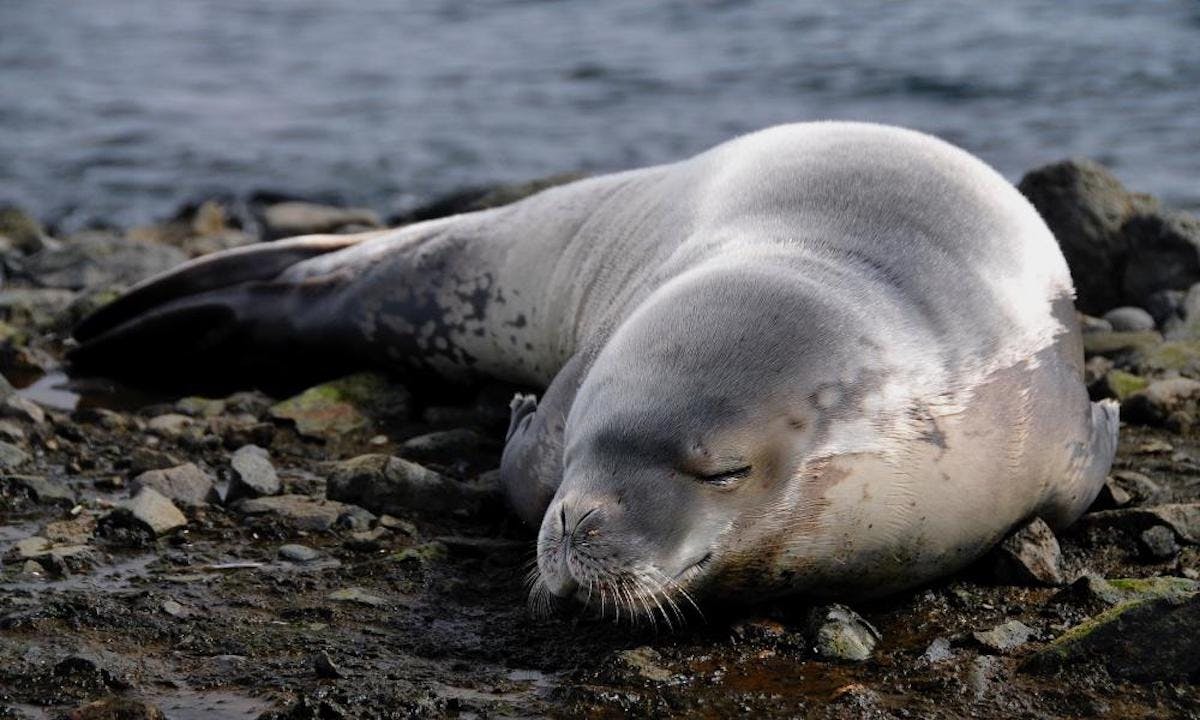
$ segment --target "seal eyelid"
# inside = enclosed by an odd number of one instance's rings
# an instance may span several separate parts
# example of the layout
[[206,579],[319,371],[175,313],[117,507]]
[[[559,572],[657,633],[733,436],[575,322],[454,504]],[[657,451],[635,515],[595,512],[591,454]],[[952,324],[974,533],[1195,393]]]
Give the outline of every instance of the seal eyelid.
[[751,465],[744,466],[716,473],[704,474],[692,473],[693,477],[703,482],[718,486],[728,486],[739,480],[743,479],[751,473],[752,469]]

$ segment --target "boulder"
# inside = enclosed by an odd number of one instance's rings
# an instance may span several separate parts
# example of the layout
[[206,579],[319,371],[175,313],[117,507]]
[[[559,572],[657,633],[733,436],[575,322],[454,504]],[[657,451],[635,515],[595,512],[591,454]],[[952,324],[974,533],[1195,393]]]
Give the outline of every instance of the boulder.
[[1169,289],[1185,290],[1200,281],[1200,220],[1185,213],[1171,212],[1134,213],[1122,227],[1130,247],[1130,251],[1121,276],[1121,287],[1124,301],[1141,306],[1156,292]]
[[149,530],[156,536],[164,535],[187,525],[187,519],[170,500],[150,487],[143,487],[130,499],[122,503],[112,514],[119,518],[131,519]]
[[232,454],[230,461],[234,474],[226,498],[228,503],[244,498],[252,498],[275,495],[281,492],[282,484],[270,459],[267,450],[255,445],[247,445],[240,448]]

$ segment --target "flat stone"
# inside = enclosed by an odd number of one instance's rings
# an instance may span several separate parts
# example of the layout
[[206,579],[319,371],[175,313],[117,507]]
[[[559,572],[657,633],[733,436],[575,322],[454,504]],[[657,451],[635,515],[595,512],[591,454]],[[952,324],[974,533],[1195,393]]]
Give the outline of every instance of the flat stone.
[[0,469],[13,469],[25,464],[30,458],[29,454],[20,448],[10,443],[4,441],[0,441]]
[[1145,507],[1126,508],[1089,513],[1081,517],[1079,522],[1085,526],[1104,527],[1114,527],[1138,534],[1156,525],[1163,525],[1170,529],[1180,541],[1193,544],[1200,544],[1200,503],[1174,503]]
[[631,649],[618,651],[615,656],[617,661],[643,678],[655,682],[665,682],[673,678],[673,673],[664,666],[664,659],[658,651],[648,646],[642,646]]
[[231,502],[244,498],[252,498],[275,495],[281,492],[282,485],[266,450],[256,445],[247,445],[240,448],[232,454],[230,462],[235,472],[227,494],[227,502]]
[[193,463],[187,463],[172,468],[148,471],[136,477],[130,484],[131,492],[135,493],[143,487],[150,487],[174,502],[188,506],[202,506],[209,503],[218,503],[219,499],[212,480],[206,473]]
[[43,477],[31,475],[9,475],[4,478],[5,484],[22,489],[29,494],[32,499],[39,503],[66,506],[74,506],[76,502],[76,494],[62,481],[52,481]]
[[368,228],[382,227],[381,218],[373,211],[366,208],[349,208],[332,206],[300,201],[287,201],[270,205],[263,212],[264,229],[268,239],[302,235],[331,233],[347,226],[362,226]]
[[993,552],[993,575],[999,582],[1021,585],[1062,585],[1064,580],[1061,564],[1061,551],[1054,533],[1042,519],[1036,518],[1003,540]]
[[817,655],[827,659],[857,662],[868,660],[881,637],[878,631],[868,622],[848,607],[836,604],[815,608],[810,612],[807,625],[807,633]]
[[48,553],[52,545],[50,541],[44,537],[34,536],[17,541],[14,545],[13,550],[17,558],[24,559],[31,559],[39,557]]
[[1017,620],[1012,620],[985,631],[977,631],[973,633],[973,638],[984,647],[995,652],[1006,653],[1028,642],[1036,633],[1033,629]]
[[316,560],[321,557],[321,553],[314,549],[304,545],[296,544],[288,544],[281,546],[278,550],[278,554],[281,558],[295,562],[310,562]]
[[130,499],[122,503],[114,513],[124,513],[152,531],[156,535],[160,536],[186,526],[187,518],[170,500],[152,488],[144,487]]
[[1069,630],[1029,658],[1023,665],[1024,670],[1040,673],[1054,672],[1064,668],[1093,663],[1102,664],[1113,677],[1143,682],[1166,681],[1191,677],[1200,671],[1200,617],[1200,593],[1183,596],[1159,597],[1122,603]]
[[299,530],[322,532],[332,529],[341,515],[347,511],[348,507],[342,503],[301,495],[279,495],[275,496],[244,499],[233,504],[234,509],[245,515],[260,515],[269,514],[276,515],[293,527]]
[[56,543],[75,545],[85,544],[91,540],[97,526],[96,518],[88,513],[82,513],[69,520],[54,521],[46,524],[40,534]]
[[458,510],[473,512],[486,502],[499,501],[493,486],[478,487],[454,481],[422,466],[400,458],[379,454],[361,456],[335,464],[327,483],[327,496],[332,499],[357,504],[377,514],[405,515],[414,512],[426,512],[442,514]]
[[360,588],[355,587],[342,589],[332,592],[327,596],[330,600],[347,603],[358,604],[377,608],[388,605],[388,601],[381,597],[372,594]]
[[169,438],[178,438],[195,423],[194,419],[186,415],[175,413],[166,413],[150,419],[147,423],[147,429],[154,434]]
[[1138,505],[1154,504],[1163,498],[1163,492],[1161,486],[1142,473],[1125,470],[1114,470],[1110,477],[1112,483],[1131,497],[1130,503]]

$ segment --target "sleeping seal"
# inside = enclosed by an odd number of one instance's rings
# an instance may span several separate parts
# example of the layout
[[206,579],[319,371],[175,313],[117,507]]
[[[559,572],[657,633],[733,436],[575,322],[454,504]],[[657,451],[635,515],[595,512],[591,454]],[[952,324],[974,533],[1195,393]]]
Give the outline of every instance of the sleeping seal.
[[514,510],[540,530],[534,597],[573,597],[648,616],[699,595],[751,600],[787,593],[855,598],[889,593],[952,572],[984,553],[1015,526],[1038,515],[1057,527],[1071,523],[1094,500],[1114,456],[1118,421],[1114,403],[1090,404],[1081,379],[1082,351],[1068,270],[1056,242],[1033,208],[1002,177],[963,151],[921,133],[876,125],[832,122],[779,126],[741,137],[681,162],[589,179],[548,190],[513,205],[359,236],[301,238],[215,254],[141,285],[81,323],[72,360],[78,369],[136,374],[149,366],[192,372],[208,367],[281,368],[304,362],[381,365],[464,380],[483,375],[546,388],[542,398],[517,397],[501,470]]

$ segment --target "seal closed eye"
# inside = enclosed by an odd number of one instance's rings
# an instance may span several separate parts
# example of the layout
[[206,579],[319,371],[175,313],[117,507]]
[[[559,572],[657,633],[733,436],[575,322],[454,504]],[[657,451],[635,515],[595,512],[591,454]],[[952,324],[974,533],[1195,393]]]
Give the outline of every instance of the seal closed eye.
[[574,182],[507,206],[360,236],[300,238],[204,258],[140,286],[79,325],[76,370],[138,375],[152,368],[201,374],[215,365],[262,371],[286,365],[381,366],[458,380],[489,377],[544,387],[543,396],[516,398],[500,472],[515,512],[539,530],[533,599],[572,598],[627,615],[672,617],[702,596],[749,600],[784,594],[860,597],[896,591],[954,571],[984,553],[1017,524],[1036,516],[1066,526],[1092,502],[1113,460],[1118,422],[1114,403],[1090,404],[1082,380],[1082,350],[1069,274],[1056,242],[1033,208],[999,175],[961,150],[920,133],[865,123],[811,123],[776,127],[735,139],[681,162]]

